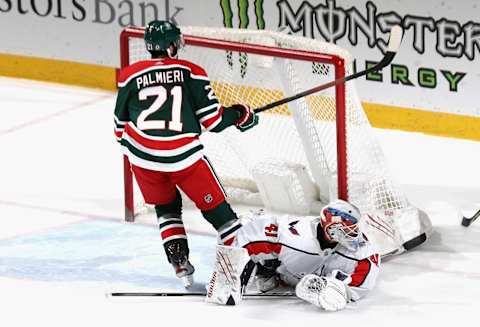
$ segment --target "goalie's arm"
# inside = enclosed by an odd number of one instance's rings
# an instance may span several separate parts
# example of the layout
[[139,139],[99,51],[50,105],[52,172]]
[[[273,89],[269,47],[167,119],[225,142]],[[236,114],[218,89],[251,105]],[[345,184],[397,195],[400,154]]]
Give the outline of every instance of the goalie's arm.
[[351,301],[356,301],[366,296],[375,286],[380,270],[379,254],[374,254],[366,258],[359,260],[344,256],[339,253],[335,254],[340,255],[345,259],[354,261],[353,270],[350,274],[348,274],[340,270],[333,270],[332,277],[342,281],[347,285]]
[[[317,274],[309,274],[303,277],[296,286],[296,295],[300,298],[314,305],[327,311],[336,311],[344,309],[349,301],[356,301],[365,296],[375,285],[379,270],[378,264],[370,258],[359,260],[352,258],[348,258],[357,262],[351,275],[338,269],[333,270],[328,276]],[[344,265],[335,265],[339,267]]]

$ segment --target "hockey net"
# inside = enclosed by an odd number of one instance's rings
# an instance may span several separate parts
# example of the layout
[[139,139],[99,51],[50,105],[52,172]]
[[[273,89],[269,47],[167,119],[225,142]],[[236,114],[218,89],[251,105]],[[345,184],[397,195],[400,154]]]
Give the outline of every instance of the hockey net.
[[[362,212],[375,213],[375,217],[381,216],[380,222],[370,222],[385,235],[402,244],[411,238],[402,234],[395,222],[404,219],[402,224],[411,225],[410,219],[422,221],[429,218],[419,218],[419,211],[412,207],[389,175],[384,156],[362,107],[353,82],[348,82],[319,93],[308,96],[260,114],[260,124],[243,134],[234,128],[229,128],[221,133],[202,133],[201,140],[205,147],[205,153],[214,167],[232,202],[236,201],[262,205],[269,199],[268,188],[260,180],[260,176],[271,175],[270,180],[281,179],[281,175],[292,169],[300,169],[308,177],[311,187],[305,187],[302,178],[290,178],[289,198],[297,197],[292,212],[305,214],[312,213],[317,214],[321,204],[336,198],[348,200],[359,207]],[[352,58],[347,51],[332,44],[276,32],[200,27],[181,27],[186,46],[179,51],[179,58],[188,60],[204,68],[221,103],[226,106],[238,103],[245,103],[255,108],[352,73]],[[143,29],[127,28],[121,34],[121,67],[149,58],[144,46]],[[126,220],[134,221],[135,213],[135,202],[141,201],[133,191],[133,182],[128,159],[125,158],[125,198]],[[418,225],[406,229],[421,229]]]

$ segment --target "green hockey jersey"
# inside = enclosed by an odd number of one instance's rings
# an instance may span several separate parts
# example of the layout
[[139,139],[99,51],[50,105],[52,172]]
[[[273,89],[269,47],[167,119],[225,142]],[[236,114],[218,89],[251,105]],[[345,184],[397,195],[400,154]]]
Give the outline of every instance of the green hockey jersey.
[[224,109],[220,104],[212,88],[206,72],[200,67],[188,61],[168,58],[163,58],[137,62],[121,71],[118,82],[119,87],[114,116],[115,132],[117,139],[122,144],[122,150],[128,157],[131,163],[140,167],[153,170],[169,172],[185,169],[203,157],[203,146],[198,138],[202,131],[202,127],[209,131],[219,132],[235,123],[239,118],[238,112],[234,110]]

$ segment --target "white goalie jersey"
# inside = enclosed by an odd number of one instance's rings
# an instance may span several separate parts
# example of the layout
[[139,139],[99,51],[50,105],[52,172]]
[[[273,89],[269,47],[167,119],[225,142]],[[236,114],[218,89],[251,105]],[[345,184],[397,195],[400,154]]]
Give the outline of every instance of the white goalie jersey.
[[357,248],[353,250],[338,243],[329,243],[324,240],[318,217],[305,217],[283,216],[276,217],[260,216],[253,219],[239,230],[233,245],[238,247],[242,247],[246,249],[252,261],[262,264],[269,260],[277,260],[276,272],[283,282],[292,286],[296,285],[304,275],[313,274],[321,276],[328,276],[343,280],[348,286],[351,301],[358,300],[374,287],[379,272],[380,258],[374,246],[364,237]]

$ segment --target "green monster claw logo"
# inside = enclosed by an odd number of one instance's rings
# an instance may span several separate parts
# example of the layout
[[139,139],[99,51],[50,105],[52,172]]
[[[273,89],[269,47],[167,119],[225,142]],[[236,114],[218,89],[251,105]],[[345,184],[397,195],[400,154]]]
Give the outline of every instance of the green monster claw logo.
[[[244,29],[248,28],[250,21],[248,13],[249,5],[249,0],[236,0],[238,8],[239,28]],[[233,28],[233,19],[234,15],[232,10],[231,1],[233,0],[220,0],[220,5],[222,9],[223,17],[223,26],[229,28]],[[264,10],[263,6],[264,0],[253,0],[255,11],[257,29],[265,29]],[[240,73],[243,79],[247,73],[248,57],[248,53],[239,53]],[[233,53],[228,50],[226,54],[227,58],[227,62],[230,68],[233,69],[234,62],[233,57]]]
[[[249,28],[250,21],[248,12],[250,3],[251,0],[220,0],[220,5],[222,9],[223,17],[223,26],[229,28],[233,28],[233,21],[234,15],[231,4],[232,1],[236,1],[238,8],[238,12],[239,28],[244,29]],[[256,25],[257,29],[261,30],[265,29],[264,9],[263,5],[265,0],[253,0],[254,9],[256,20]],[[248,53],[239,53],[240,73],[241,77],[244,78],[247,72],[248,58]],[[316,74],[325,75],[329,74],[329,66],[317,63],[312,63],[312,73]],[[234,66],[233,51],[226,51],[226,57],[228,65],[233,70]]]
[[[239,22],[239,28],[248,28],[249,24],[249,14],[248,16],[249,2],[251,0],[236,0],[238,8]],[[231,3],[232,0],[220,0],[220,5],[222,9],[223,17],[223,21],[224,27],[233,28],[233,13]],[[254,0],[253,3],[254,3],[256,19],[256,24],[258,29],[265,29],[264,11],[263,6],[264,0]]]

